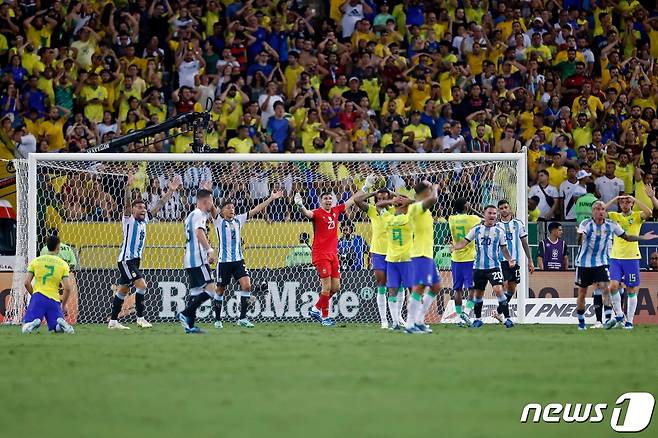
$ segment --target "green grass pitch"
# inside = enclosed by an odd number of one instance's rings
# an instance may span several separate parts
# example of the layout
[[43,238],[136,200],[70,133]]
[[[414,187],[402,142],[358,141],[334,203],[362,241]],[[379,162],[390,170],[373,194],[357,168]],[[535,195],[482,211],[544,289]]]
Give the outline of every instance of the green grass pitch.
[[[147,331],[134,328],[128,332],[108,331],[104,326],[78,326],[74,336],[47,334],[21,335],[18,327],[0,327],[0,381],[4,395],[0,413],[0,436],[7,437],[278,437],[530,437],[601,437],[618,435],[609,426],[612,408],[619,394],[632,391],[652,392],[658,398],[658,327],[639,326],[632,332],[620,330],[578,332],[574,326],[518,326],[508,331],[501,326],[487,326],[478,330],[436,326],[432,335],[415,336],[386,332],[372,325],[350,325],[331,329],[309,324],[263,324],[250,331],[229,325],[219,333],[204,323],[207,335],[185,335],[179,326],[164,324]],[[529,402],[609,403],[604,422],[598,424],[519,424],[522,408]],[[641,436],[658,436],[658,414]]]

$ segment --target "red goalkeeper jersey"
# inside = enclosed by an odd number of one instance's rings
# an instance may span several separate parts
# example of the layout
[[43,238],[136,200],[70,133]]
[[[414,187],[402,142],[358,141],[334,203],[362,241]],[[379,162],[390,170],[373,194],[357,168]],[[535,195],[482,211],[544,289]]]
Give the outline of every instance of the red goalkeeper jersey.
[[313,217],[314,237],[312,247],[312,256],[316,257],[320,255],[333,254],[337,254],[338,236],[338,231],[339,227],[338,220],[339,215],[345,211],[345,204],[340,204],[332,208],[329,212],[321,208],[313,210]]

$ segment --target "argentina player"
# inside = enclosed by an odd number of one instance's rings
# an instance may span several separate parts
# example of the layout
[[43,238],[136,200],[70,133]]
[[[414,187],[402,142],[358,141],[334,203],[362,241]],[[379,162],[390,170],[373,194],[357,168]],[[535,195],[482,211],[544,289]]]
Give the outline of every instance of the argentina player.
[[502,229],[496,225],[497,208],[493,205],[487,205],[483,212],[484,220],[482,224],[477,225],[470,230],[463,240],[451,245],[451,251],[462,249],[471,241],[475,243],[476,255],[473,267],[474,293],[475,306],[474,311],[476,319],[472,324],[473,329],[482,326],[481,316],[483,305],[483,296],[487,283],[491,284],[499,302],[499,309],[505,318],[505,327],[510,328],[515,326],[509,317],[509,308],[507,298],[503,292],[503,275],[501,271],[501,251],[510,268],[514,269],[516,261],[512,257],[507,248],[507,240]]
[[[511,300],[515,293],[518,283],[520,283],[520,247],[522,247],[528,261],[529,272],[533,273],[535,269],[527,239],[528,234],[522,221],[513,217],[511,208],[507,200],[502,200],[498,202],[498,210],[500,218],[497,225],[502,230],[507,241],[507,246],[508,250],[515,262],[514,268],[510,267],[508,261],[501,259],[501,268],[503,275],[505,294],[508,302]],[[492,315],[502,323],[504,323],[500,308]]]
[[[577,229],[580,248],[576,260],[576,279],[575,283],[579,288],[577,303],[578,330],[586,330],[584,312],[585,314],[585,299],[588,287],[594,284],[596,288],[607,292],[608,284],[610,280],[609,269],[608,249],[614,237],[617,236],[629,242],[635,242],[641,240],[651,240],[658,236],[651,232],[641,235],[628,235],[619,224],[606,218],[606,203],[597,200],[592,207],[592,218],[583,221]],[[623,316],[620,299],[617,303],[613,302],[616,314]]]
[[172,178],[167,191],[149,212],[145,203],[141,198],[132,200],[132,186],[135,177],[132,170],[128,175],[125,191],[124,215],[122,224],[123,238],[120,252],[117,259],[120,278],[113,299],[110,320],[108,324],[108,329],[126,330],[130,328],[118,322],[119,314],[131,286],[135,285],[135,309],[137,318],[136,323],[140,328],[149,328],[153,326],[144,318],[145,307],[144,303],[147,284],[140,270],[140,263],[145,244],[146,232],[146,226],[149,221],[149,217],[155,217],[165,204],[180,187],[182,183],[180,177]]
[[186,239],[186,249],[183,263],[188,277],[190,294],[190,298],[186,307],[183,311],[177,314],[177,318],[181,323],[186,333],[196,334],[205,332],[195,326],[196,312],[202,304],[216,294],[216,284],[210,267],[217,259],[208,237],[207,222],[211,211],[214,206],[211,192],[201,188],[196,195],[196,208],[186,216],[184,224]]
[[222,311],[225,289],[230,283],[233,278],[240,284],[240,313],[237,325],[247,328],[254,328],[253,323],[246,317],[252,289],[251,280],[245,265],[242,247],[241,231],[247,221],[268,207],[270,203],[283,196],[283,190],[274,190],[268,198],[245,213],[236,215],[234,201],[227,199],[222,202],[219,210],[213,207],[211,213],[218,239],[219,250],[218,254],[217,273],[218,284],[217,291],[213,297],[212,304],[215,315],[215,328],[222,328]]

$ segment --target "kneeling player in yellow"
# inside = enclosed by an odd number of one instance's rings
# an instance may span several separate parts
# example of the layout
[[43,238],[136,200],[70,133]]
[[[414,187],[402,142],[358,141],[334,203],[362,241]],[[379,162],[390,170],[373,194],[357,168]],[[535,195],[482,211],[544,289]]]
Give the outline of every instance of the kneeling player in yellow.
[[[32,333],[41,326],[41,321],[45,316],[49,331],[70,333],[74,333],[74,328],[63,319],[62,305],[66,305],[70,292],[70,285],[68,280],[69,272],[69,265],[58,256],[60,248],[60,239],[56,236],[50,236],[47,240],[48,254],[36,258],[30,262],[24,285],[31,297],[24,319],[22,333]],[[61,283],[64,292],[60,301],[59,287]],[[35,286],[31,284],[35,279]]]

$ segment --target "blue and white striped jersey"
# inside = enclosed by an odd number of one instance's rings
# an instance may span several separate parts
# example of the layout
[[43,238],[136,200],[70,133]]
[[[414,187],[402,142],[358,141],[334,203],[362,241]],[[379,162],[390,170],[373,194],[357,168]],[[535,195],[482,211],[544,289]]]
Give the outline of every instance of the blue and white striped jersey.
[[617,223],[607,219],[601,224],[597,224],[594,220],[590,218],[582,222],[579,226],[577,232],[583,235],[582,242],[576,260],[576,267],[597,267],[610,265],[608,259],[610,246],[614,236],[622,236],[625,232]]
[[[511,256],[516,262],[518,265],[520,262],[520,254],[522,250],[521,239],[527,237],[528,234],[522,221],[516,218],[512,218],[509,222],[505,222],[501,220],[496,224],[503,232],[507,242],[507,246]],[[501,251],[500,256],[500,261],[505,260]]]
[[476,249],[476,254],[473,269],[487,270],[500,268],[500,261],[502,258],[500,247],[508,245],[503,230],[496,225],[488,226],[481,224],[472,228],[465,237],[466,240],[474,242]]
[[123,239],[119,255],[117,261],[121,262],[141,258],[144,248],[146,233],[146,226],[148,222],[148,214],[144,221],[139,221],[131,215],[129,216],[124,216],[122,223]]
[[240,215],[236,215],[232,220],[225,220],[220,214],[214,219],[214,223],[217,234],[219,247],[218,258],[218,263],[236,262],[244,259],[242,249],[241,234],[241,230],[248,218],[248,212]]
[[207,227],[208,213],[197,208],[190,213],[189,213],[184,222],[186,238],[186,250],[184,258],[184,268],[193,268],[202,266],[208,263],[208,258],[206,250],[201,245],[196,235],[196,229],[202,229],[207,237]]

